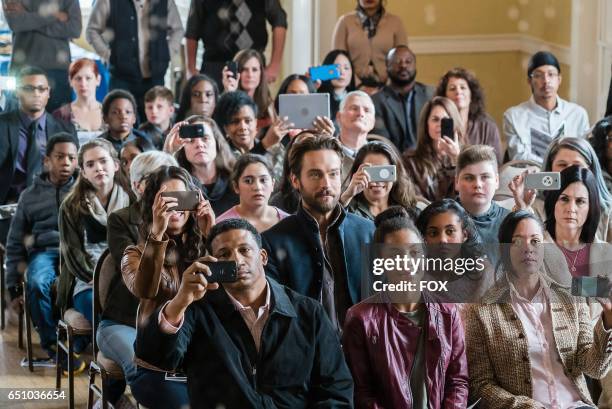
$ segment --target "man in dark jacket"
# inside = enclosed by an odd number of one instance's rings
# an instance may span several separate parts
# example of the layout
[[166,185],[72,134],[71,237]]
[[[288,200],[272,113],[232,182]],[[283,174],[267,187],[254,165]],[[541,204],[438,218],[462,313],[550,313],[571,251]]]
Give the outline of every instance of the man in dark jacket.
[[296,214],[285,218],[263,234],[264,246],[269,254],[268,275],[297,292],[320,301],[336,329],[340,332],[347,309],[361,300],[362,247],[371,240],[374,229],[373,222],[348,212],[338,203],[341,192],[342,145],[334,138],[313,135],[302,139],[292,147],[289,163],[292,186],[300,193],[302,199]]
[[423,84],[416,81],[416,55],[406,46],[397,46],[389,51],[386,58],[387,71],[390,83],[372,97],[375,106],[376,118],[375,126],[372,133],[381,135],[391,140],[400,152],[416,147],[417,137],[417,127],[421,110],[425,103],[431,99],[434,93],[434,88]]
[[27,288],[32,320],[40,336],[41,345],[50,357],[54,357],[53,347],[56,341],[55,330],[57,321],[53,316],[51,288],[58,272],[59,248],[58,214],[60,204],[73,185],[75,179],[74,174],[77,164],[77,148],[71,134],[61,133],[53,136],[47,144],[44,162],[47,172],[37,177],[32,185],[20,195],[16,214],[11,222],[7,245],[7,286],[13,300],[21,296],[20,279],[27,270]]
[[42,69],[31,67],[25,67],[19,74],[17,93],[19,101],[19,109],[0,114],[0,182],[0,205],[16,202],[20,194],[26,187],[31,185],[35,177],[40,171],[48,139],[53,135],[60,132],[67,132],[73,135],[76,143],[77,137],[73,126],[57,120],[45,111],[51,90],[46,74]]
[[[184,271],[178,294],[157,310],[144,328],[139,329],[135,346],[137,356],[151,364],[167,369],[174,369],[182,362],[186,374],[192,408],[298,408],[323,407],[352,408],[353,384],[342,353],[338,337],[320,305],[312,300],[296,293],[265,276],[264,269],[267,259],[266,251],[261,248],[261,237],[252,225],[241,219],[230,219],[215,225],[210,232],[207,244],[208,252],[217,259],[209,257],[196,261]],[[203,262],[212,260],[235,261],[237,265],[237,280],[232,283],[219,284],[206,282],[211,270]]]

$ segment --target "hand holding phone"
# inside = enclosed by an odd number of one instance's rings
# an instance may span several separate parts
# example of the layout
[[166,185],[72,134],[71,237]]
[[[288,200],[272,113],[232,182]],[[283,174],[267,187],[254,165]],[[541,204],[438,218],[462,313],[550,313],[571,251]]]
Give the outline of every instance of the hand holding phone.
[[451,139],[454,139],[454,122],[452,118],[442,118],[441,121],[441,137],[445,136]]
[[340,72],[338,64],[332,64],[330,65],[325,65],[313,67],[309,67],[309,75],[312,81],[325,81],[332,80],[340,78]]
[[379,166],[369,166],[364,168],[364,171],[368,174],[370,182],[396,182],[396,165],[381,165]]
[[187,124],[180,127],[179,132],[179,137],[186,139],[203,138],[205,134],[205,127],[201,122],[196,124]]
[[197,209],[199,201],[199,191],[165,191],[160,195],[164,198],[172,198],[176,199],[176,206],[169,210],[184,211],[193,211]]
[[[206,276],[207,283],[232,283],[237,281],[237,265],[235,261],[204,261],[204,264],[208,267],[211,274]],[[198,271],[198,273],[204,274],[206,273],[202,271]]]
[[237,77],[238,69],[238,65],[236,61],[227,61],[226,64],[225,64],[230,74],[235,78]]
[[539,172],[535,173],[528,173],[525,177],[525,188],[529,189],[544,190],[559,190],[561,186],[560,176],[560,172]]

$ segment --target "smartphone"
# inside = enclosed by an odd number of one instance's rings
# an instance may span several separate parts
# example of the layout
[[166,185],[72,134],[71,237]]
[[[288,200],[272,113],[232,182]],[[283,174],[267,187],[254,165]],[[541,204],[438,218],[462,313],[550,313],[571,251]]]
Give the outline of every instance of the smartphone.
[[323,81],[331,80],[340,78],[340,74],[339,67],[336,63],[331,65],[325,65],[313,67],[309,67],[309,74],[312,81],[318,80]]
[[610,295],[610,280],[606,277],[573,277],[572,279],[571,294],[575,296],[586,297],[593,297],[608,298]]
[[178,382],[182,383],[186,383],[187,382],[187,378],[185,374],[181,373],[176,373],[166,372],[165,375],[165,380],[168,381]]
[[373,166],[365,167],[364,170],[368,175],[371,182],[396,182],[396,165],[381,165],[379,166]]
[[199,202],[199,191],[168,191],[166,192],[162,192],[162,197],[175,197],[178,201],[178,205],[171,210],[184,211],[191,211],[196,210]]
[[454,139],[454,123],[452,118],[442,118],[441,121],[441,136],[446,136],[450,138],[450,139]]
[[206,280],[210,283],[231,283],[237,281],[237,266],[236,262],[232,261],[222,261],[212,262],[208,261],[203,263],[210,267],[211,275],[206,277]]
[[525,188],[529,189],[546,190],[559,190],[561,186],[560,177],[560,172],[539,172],[537,173],[531,173],[526,175],[525,180]]
[[191,124],[189,125],[184,125],[180,127],[179,132],[179,138],[203,138],[205,131],[204,124]]
[[227,65],[226,66],[233,76],[235,78],[237,77],[238,69],[238,65],[236,61],[227,61],[225,65]]

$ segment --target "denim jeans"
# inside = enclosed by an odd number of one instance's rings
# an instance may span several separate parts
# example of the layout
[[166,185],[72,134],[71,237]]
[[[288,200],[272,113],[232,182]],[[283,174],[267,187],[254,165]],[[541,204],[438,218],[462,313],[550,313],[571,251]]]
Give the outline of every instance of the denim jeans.
[[[136,329],[113,321],[104,319],[100,323],[96,335],[97,344],[101,352],[108,358],[112,360],[122,368],[127,383],[131,385],[137,373],[137,368],[134,362],[134,344],[136,336]],[[112,404],[116,403],[125,390],[125,382],[111,379],[109,383],[109,399]]]
[[53,311],[53,301],[51,298],[51,288],[56,278],[56,272],[58,271],[59,255],[59,251],[47,251],[37,252],[30,256],[27,272],[27,293],[32,322],[38,332],[41,342],[41,347],[51,355],[51,347],[55,345],[56,339],[56,330],[57,320],[54,316]]
[[187,384],[179,382],[165,380],[165,373],[146,369],[142,367],[138,367],[136,376],[134,380],[130,385],[131,390],[134,397],[138,403],[150,409],[183,409],[189,407],[189,398],[187,390]]
[[[93,326],[93,290],[88,289],[73,296],[73,308],[80,312]],[[90,336],[75,336],[74,349],[75,353],[79,353],[83,351],[88,345],[90,340]]]

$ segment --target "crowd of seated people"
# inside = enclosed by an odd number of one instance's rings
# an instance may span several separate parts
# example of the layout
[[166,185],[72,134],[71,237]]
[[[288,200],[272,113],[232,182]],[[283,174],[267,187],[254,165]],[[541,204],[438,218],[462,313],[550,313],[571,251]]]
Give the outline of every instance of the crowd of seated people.
[[[543,408],[612,408],[612,291],[610,270],[612,234],[612,116],[601,119],[591,130],[585,109],[558,96],[562,67],[552,52],[540,51],[530,57],[525,75],[533,96],[505,112],[501,131],[486,110],[485,92],[474,73],[463,67],[447,67],[435,87],[417,82],[417,55],[409,48],[401,18],[386,12],[384,0],[357,0],[355,11],[342,16],[334,29],[333,47],[320,64],[336,64],[339,78],[321,81],[299,73],[289,73],[273,96],[270,85],[279,75],[288,19],[278,0],[266,0],[261,8],[242,3],[250,15],[239,38],[228,28],[246,15],[212,2],[193,1],[187,25],[186,78],[176,96],[162,78],[184,32],[173,0],[155,2],[144,9],[128,6],[124,16],[115,0],[98,0],[87,27],[87,39],[110,69],[111,89],[100,102],[95,97],[102,80],[97,62],[84,57],[58,67],[19,66],[14,107],[0,113],[0,204],[17,206],[9,225],[0,224],[0,241],[6,244],[7,286],[13,308],[22,303],[25,291],[42,350],[66,372],[68,365],[55,348],[58,314],[72,307],[93,323],[93,271],[107,247],[115,269],[95,336],[100,352],[120,366],[125,378],[106,383],[109,402],[117,408],[130,407],[129,395],[145,408],[223,407],[230,408]],[[319,116],[305,130],[280,115],[279,94],[329,94],[329,116]],[[482,260],[482,269],[462,271],[440,267],[384,268],[384,291],[372,291],[373,256],[386,259],[441,260],[458,266],[466,260]],[[556,175],[559,188],[534,188],[522,163]],[[75,339],[72,372],[84,371],[90,337]],[[54,37],[53,24],[73,18],[74,6],[49,17],[41,36]],[[446,282],[446,294],[427,289],[388,291],[428,281]],[[235,262],[234,278],[219,282],[215,268],[219,262]],[[56,87],[72,87],[75,98],[48,105]],[[112,39],[100,34],[137,19],[139,23]],[[199,39],[208,44],[201,71],[194,67]],[[580,293],[585,278],[597,281],[597,297]],[[268,40],[266,21],[272,26],[272,58],[268,65],[263,54]],[[27,6],[5,6],[14,26]],[[520,169],[500,187],[506,163]],[[507,188],[512,198],[495,201],[498,189]],[[391,170],[392,178],[373,176],[377,169]]]

